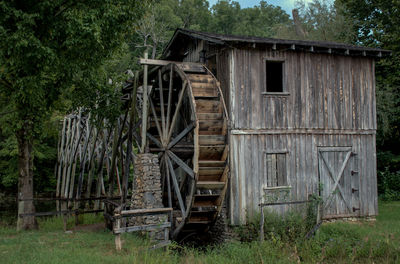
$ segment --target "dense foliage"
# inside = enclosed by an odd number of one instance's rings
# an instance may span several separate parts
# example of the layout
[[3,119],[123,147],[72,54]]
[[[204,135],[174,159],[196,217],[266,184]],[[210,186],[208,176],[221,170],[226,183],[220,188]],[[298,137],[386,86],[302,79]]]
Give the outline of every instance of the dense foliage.
[[145,1],[102,1],[98,0],[84,1],[63,0],[49,1],[0,1],[0,190],[15,193],[18,180],[18,132],[24,127],[27,137],[33,141],[33,163],[35,192],[40,193],[54,189],[53,173],[56,151],[58,120],[68,111],[78,105],[84,105],[101,116],[108,116],[111,120],[119,111],[117,88],[107,82],[110,78],[117,84],[127,69],[137,69],[137,58],[142,54],[145,47],[150,47],[152,57],[158,57],[177,27],[218,33],[299,39],[308,39],[345,42],[393,50],[393,56],[380,60],[376,66],[378,129],[377,139],[379,192],[388,199],[399,199],[397,188],[400,176],[400,136],[399,132],[400,110],[400,2],[383,0],[336,0],[331,6],[327,1],[315,0],[309,5],[298,1],[299,19],[304,35],[299,35],[292,17],[280,8],[263,1],[251,8],[241,8],[237,1],[221,0],[211,7],[206,0],[160,0],[150,4]]
[[[2,148],[4,153],[4,147],[14,149],[17,141],[18,157],[18,197],[20,201],[19,208],[23,214],[35,211],[31,199],[33,195],[33,183],[36,178],[46,182],[46,176],[40,175],[33,177],[34,170],[42,164],[45,175],[49,175],[47,169],[49,164],[43,163],[51,152],[38,143],[46,139],[46,124],[58,105],[64,104],[59,100],[66,99],[70,95],[80,106],[86,106],[90,109],[102,108],[101,113],[107,113],[106,100],[114,95],[113,88],[108,85],[104,64],[120,49],[126,35],[133,27],[134,23],[142,14],[142,10],[147,1],[118,1],[90,0],[86,1],[70,0],[52,0],[30,1],[9,0],[0,2],[0,90],[1,136],[8,139]],[[35,226],[33,217],[18,218],[18,228],[30,228]],[[2,176],[2,181],[10,176],[11,169],[7,175]],[[54,148],[52,141],[46,143]],[[10,161],[14,157],[10,152]],[[35,155],[41,162],[36,162]]]

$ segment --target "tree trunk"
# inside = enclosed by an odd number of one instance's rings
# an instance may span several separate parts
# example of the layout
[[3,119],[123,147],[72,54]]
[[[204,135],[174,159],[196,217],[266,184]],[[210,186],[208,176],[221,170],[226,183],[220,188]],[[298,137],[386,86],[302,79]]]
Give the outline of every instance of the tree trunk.
[[18,159],[19,174],[18,185],[18,211],[17,230],[37,229],[37,224],[36,220],[34,216],[26,216],[20,217],[19,214],[28,214],[35,213],[35,208],[33,202],[33,168],[32,145],[32,140],[27,134],[28,129],[26,126],[17,131],[16,135],[18,143],[18,150],[19,154]]

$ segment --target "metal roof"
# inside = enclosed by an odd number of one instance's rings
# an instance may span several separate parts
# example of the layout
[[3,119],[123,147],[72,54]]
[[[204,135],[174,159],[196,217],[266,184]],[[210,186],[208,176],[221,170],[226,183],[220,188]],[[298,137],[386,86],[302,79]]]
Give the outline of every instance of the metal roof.
[[218,34],[198,31],[186,29],[178,28],[169,42],[163,53],[163,57],[167,56],[168,51],[172,49],[174,44],[181,38],[185,36],[192,38],[206,40],[212,43],[223,45],[234,46],[238,44],[268,45],[272,46],[275,50],[275,48],[284,46],[288,49],[294,50],[298,50],[321,53],[328,53],[345,55],[356,56],[381,57],[390,55],[391,51],[382,49],[365,47],[341,43],[320,41],[298,40],[281,39],[260,37]]

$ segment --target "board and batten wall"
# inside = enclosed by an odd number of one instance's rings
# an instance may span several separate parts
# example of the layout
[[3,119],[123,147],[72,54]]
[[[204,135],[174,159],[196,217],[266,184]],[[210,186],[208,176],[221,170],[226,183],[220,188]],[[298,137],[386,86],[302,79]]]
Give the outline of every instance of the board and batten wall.
[[[231,122],[230,139],[230,165],[229,217],[232,224],[243,224],[259,210],[258,204],[262,201],[263,189],[267,184],[266,171],[266,152],[286,151],[287,181],[291,188],[291,200],[306,200],[310,194],[318,194],[319,180],[318,147],[351,147],[351,151],[357,154],[356,167],[351,169],[358,174],[359,209],[356,213],[361,216],[377,215],[377,193],[375,140],[376,126],[374,60],[366,57],[356,57],[285,50],[277,51],[269,49],[245,48],[233,48],[225,51],[219,57],[218,68],[222,70],[218,74],[229,110]],[[267,59],[284,61],[284,91],[288,94],[274,95],[266,94],[265,63]]]

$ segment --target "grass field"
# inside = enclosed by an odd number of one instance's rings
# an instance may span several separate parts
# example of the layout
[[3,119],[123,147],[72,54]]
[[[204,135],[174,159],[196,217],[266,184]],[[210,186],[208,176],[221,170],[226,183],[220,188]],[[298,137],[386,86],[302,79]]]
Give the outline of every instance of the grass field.
[[[340,222],[323,224],[315,237],[308,240],[298,239],[290,241],[279,236],[269,236],[269,240],[262,243],[255,241],[246,243],[235,241],[203,250],[184,248],[174,244],[167,250],[146,251],[149,242],[131,234],[127,234],[123,236],[124,243],[122,252],[116,252],[114,248],[114,237],[110,232],[103,229],[89,230],[66,233],[62,231],[62,222],[58,219],[51,219],[40,222],[40,231],[26,231],[18,232],[13,228],[4,226],[0,228],[0,263],[144,263],[274,263],[400,263],[400,202],[380,203],[380,214],[375,222],[364,222],[348,223]],[[98,222],[101,218],[87,215],[84,220],[86,224]]]

